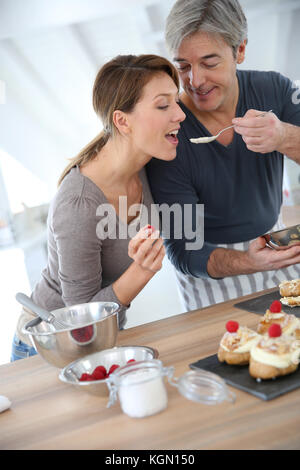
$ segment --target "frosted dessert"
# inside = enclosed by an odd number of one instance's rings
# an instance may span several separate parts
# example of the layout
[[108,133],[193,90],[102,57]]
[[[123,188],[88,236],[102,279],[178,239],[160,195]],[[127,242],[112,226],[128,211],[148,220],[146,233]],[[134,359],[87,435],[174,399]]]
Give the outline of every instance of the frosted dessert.
[[282,330],[282,334],[292,336],[300,340],[300,319],[295,316],[296,315],[286,313],[282,311],[282,307],[280,301],[274,301],[259,322],[257,330],[259,334],[266,334],[269,328],[272,324],[276,323],[280,325]]
[[244,326],[239,326],[238,322],[234,321],[230,321],[226,323],[226,331],[220,342],[218,353],[218,358],[220,362],[226,362],[227,364],[240,365],[244,365],[249,363],[250,355],[251,350],[260,339],[260,335],[256,332]]
[[290,336],[282,334],[282,330],[279,324],[274,323],[269,327],[268,334],[263,336],[251,350],[249,368],[249,372],[251,376],[257,379],[271,379],[292,373],[296,371],[298,367],[300,352],[300,341]]

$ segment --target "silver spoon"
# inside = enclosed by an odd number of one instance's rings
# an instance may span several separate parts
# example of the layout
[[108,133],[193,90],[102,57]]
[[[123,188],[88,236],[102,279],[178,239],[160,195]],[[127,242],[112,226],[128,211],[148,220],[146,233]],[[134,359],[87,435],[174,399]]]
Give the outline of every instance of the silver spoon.
[[[191,143],[197,144],[202,143],[208,143],[213,141],[217,139],[220,135],[222,133],[225,131],[234,127],[234,125],[232,125],[230,126],[225,128],[220,131],[219,132],[217,135],[212,136],[208,136],[196,138],[191,138],[189,139]],[[256,116],[263,116],[268,113],[272,112],[272,110],[270,110],[270,111],[259,114]]]
[[43,320],[48,323],[53,324],[53,326],[59,328],[59,329],[63,329],[72,327],[72,325],[64,323],[63,321],[59,320],[50,312],[38,306],[26,295],[22,293],[17,293],[16,296],[16,300],[21,304],[29,309],[36,314]]

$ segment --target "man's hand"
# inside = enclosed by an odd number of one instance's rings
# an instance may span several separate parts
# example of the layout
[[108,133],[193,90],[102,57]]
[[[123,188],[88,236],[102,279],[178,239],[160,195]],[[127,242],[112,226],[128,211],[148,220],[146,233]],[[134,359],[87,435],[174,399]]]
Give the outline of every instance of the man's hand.
[[246,112],[243,118],[236,118],[232,120],[235,132],[241,135],[248,149],[254,152],[263,153],[261,154],[272,152],[281,148],[285,141],[286,137],[286,127],[285,123],[281,122],[274,113],[268,112],[264,114],[260,111],[251,109]]
[[244,274],[249,274],[266,271],[281,269],[295,264],[300,263],[300,246],[292,246],[285,250],[275,250],[268,247],[264,237],[260,237],[250,243],[248,251],[242,251],[220,248],[216,248],[210,255],[207,265],[207,271],[210,276],[214,278],[219,278]]
[[300,262],[300,246],[292,246],[285,250],[275,250],[267,246],[266,241],[264,237],[260,237],[253,241],[249,245],[248,254],[249,260],[252,265],[255,272],[281,269],[296,264]]

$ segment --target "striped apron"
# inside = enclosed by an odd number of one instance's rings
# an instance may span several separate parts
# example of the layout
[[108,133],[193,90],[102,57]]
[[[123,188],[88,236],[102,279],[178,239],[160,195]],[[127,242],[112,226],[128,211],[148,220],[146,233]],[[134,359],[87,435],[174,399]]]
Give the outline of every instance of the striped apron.
[[[177,270],[175,270],[179,295],[184,311],[190,311],[233,299],[256,292],[278,286],[282,281],[300,278],[300,268],[298,264],[274,271],[265,271],[252,274],[227,277],[222,279],[202,278],[197,278],[193,276],[184,274]],[[251,240],[242,243],[224,244],[218,244],[216,247],[232,249],[244,251],[248,250]],[[271,231],[279,230],[285,227],[280,216],[277,222]]]

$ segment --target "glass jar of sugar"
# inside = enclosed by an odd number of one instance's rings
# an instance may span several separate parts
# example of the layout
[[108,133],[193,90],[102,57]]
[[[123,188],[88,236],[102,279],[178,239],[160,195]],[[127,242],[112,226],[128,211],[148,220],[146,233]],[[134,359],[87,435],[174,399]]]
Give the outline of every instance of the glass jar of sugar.
[[167,377],[169,383],[177,388],[179,393],[188,400],[198,403],[213,405],[227,401],[231,403],[235,403],[235,394],[228,390],[224,380],[216,374],[203,370],[190,370],[178,378],[173,377],[174,371],[174,366],[164,367],[160,360],[155,359],[151,360],[136,362],[118,368],[111,374],[107,380],[107,384],[110,392],[108,407],[114,404],[118,397],[123,412],[129,416],[135,418],[141,418],[161,412],[167,407],[168,402],[167,393],[164,382],[164,377]]
[[110,399],[107,407],[112,405],[116,400],[118,396],[122,410],[127,415],[134,418],[141,418],[161,412],[167,407],[168,400],[167,393],[164,382],[164,376],[172,377],[174,371],[174,367],[163,367],[161,361],[155,359],[148,361],[144,361],[133,363],[117,369],[111,375],[108,382],[108,386],[110,390]]

